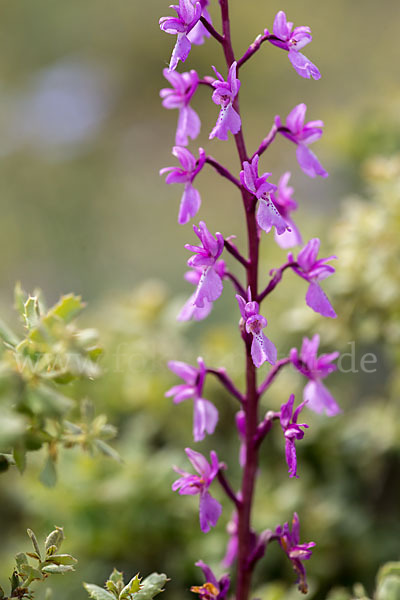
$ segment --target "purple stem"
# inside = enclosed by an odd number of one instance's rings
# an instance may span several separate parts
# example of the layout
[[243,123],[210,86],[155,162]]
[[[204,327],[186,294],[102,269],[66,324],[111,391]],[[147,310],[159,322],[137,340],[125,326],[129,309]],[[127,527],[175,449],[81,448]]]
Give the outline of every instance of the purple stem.
[[225,239],[224,241],[224,245],[227,251],[239,262],[247,269],[249,265],[249,263],[242,255],[236,247],[236,246],[232,244],[229,240]]
[[249,558],[249,568],[254,569],[255,564],[264,556],[267,546],[271,541],[275,540],[279,540],[279,536],[270,530],[266,530],[261,533],[259,537],[258,542]]
[[232,175],[232,173],[211,156],[207,156],[205,162],[212,166],[219,174],[227,179],[237,187],[241,190],[242,189],[240,181]]
[[236,277],[231,273],[227,271],[226,273],[225,271],[225,277],[231,280],[238,294],[245,298],[246,296],[246,292],[245,290]]
[[218,470],[217,477],[219,482],[221,486],[224,490],[227,495],[232,501],[235,505],[236,509],[239,509],[241,503],[237,496],[232,489],[223,472],[224,465],[222,465],[222,469],[220,465],[220,467],[219,472]]
[[266,415],[264,420],[259,424],[258,428],[257,433],[254,440],[254,444],[258,447],[260,446],[264,438],[268,434],[272,427],[273,421],[280,417],[280,413],[274,413],[273,411],[269,411]]
[[256,152],[253,155],[251,160],[253,160],[256,155],[261,156],[269,146],[274,140],[277,134],[280,130],[276,125],[275,123],[271,128],[271,129],[267,136],[264,138]]
[[265,298],[265,297],[271,293],[282,279],[283,272],[287,269],[291,267],[297,267],[297,262],[289,261],[283,265],[278,269],[276,269],[272,278],[265,289],[258,296],[256,301],[260,304]]
[[224,44],[224,38],[221,34],[217,32],[213,26],[205,17],[201,16],[200,20],[203,25],[207,30],[220,44]]
[[287,357],[278,361],[271,369],[268,375],[265,380],[261,385],[258,390],[260,396],[267,390],[283,367],[291,362],[289,357]]
[[232,381],[227,374],[224,368],[215,369],[207,368],[206,372],[215,376],[222,383],[229,393],[235,397],[242,405],[246,401],[243,395],[236,387]]
[[[247,337],[245,341],[246,355],[246,391],[244,408],[246,417],[246,461],[243,472],[241,490],[241,503],[238,509],[238,544],[236,600],[248,600],[251,585],[252,569],[248,560],[251,550],[252,537],[251,526],[251,514],[258,463],[258,452],[253,442],[258,426],[258,397],[256,368],[251,357],[251,343]],[[242,196],[246,218],[249,258],[246,265],[247,277],[247,285],[250,289],[254,299],[258,296],[259,235],[257,228],[255,209],[256,205],[254,197],[242,187]],[[223,48],[228,69],[235,60],[231,39],[228,0],[219,0],[221,10],[222,26],[224,38]],[[243,123],[240,131],[234,136],[241,167],[248,158],[246,147],[243,135]],[[238,95],[233,104],[234,109],[240,114],[239,97]]]
[[205,85],[209,87],[213,88],[212,83],[215,79],[213,77],[209,76],[207,76],[203,77],[205,78],[199,79],[198,84],[201,85]]
[[259,34],[254,41],[249,47],[242,57],[238,61],[238,65],[237,63],[238,68],[242,66],[248,60],[258,51],[262,43],[271,39],[272,35],[268,32],[269,33]]

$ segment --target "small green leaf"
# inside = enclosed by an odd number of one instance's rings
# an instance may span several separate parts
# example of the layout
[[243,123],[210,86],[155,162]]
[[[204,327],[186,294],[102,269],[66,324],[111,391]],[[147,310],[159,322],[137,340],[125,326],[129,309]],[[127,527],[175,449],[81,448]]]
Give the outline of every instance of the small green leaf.
[[400,577],[396,575],[389,575],[383,579],[378,586],[375,596],[376,600],[399,600],[400,596]]
[[29,585],[32,581],[36,580],[40,580],[43,578],[42,575],[41,571],[35,568],[28,564],[24,564],[21,569],[21,573],[25,578],[25,580],[22,585],[25,587]]
[[119,596],[119,590],[115,583],[113,581],[107,580],[105,586],[109,592],[110,591],[118,600]]
[[40,549],[38,543],[37,539],[34,533],[31,529],[28,528],[27,531],[29,537],[30,537],[34,548],[39,557],[41,557]]
[[123,573],[114,568],[111,574],[105,584],[105,587],[114,595],[117,600],[121,591],[125,585],[123,575]]
[[389,562],[385,564],[379,569],[377,576],[377,580],[378,584],[385,578],[391,575],[395,575],[399,577],[400,577],[400,562]]
[[168,579],[165,574],[153,573],[143,580],[141,589],[134,595],[134,600],[151,600],[159,593],[163,591],[163,588]]
[[5,593],[2,587],[0,585],[0,599],[3,599],[5,597]]
[[54,564],[49,564],[41,568],[42,572],[50,574],[65,574],[63,573],[74,571],[74,567],[72,565]]
[[29,564],[28,561],[27,555],[24,553],[18,553],[15,558],[18,571],[21,571],[23,567],[24,566]]
[[26,467],[26,451],[22,444],[17,444],[13,449],[13,457],[16,465],[18,469],[21,474],[23,473]]
[[62,296],[57,304],[50,309],[47,316],[55,316],[61,318],[65,323],[69,323],[75,316],[80,313],[85,306],[80,296],[76,296],[72,294],[67,294],[69,295]]
[[122,460],[118,452],[104,441],[99,439],[94,440],[95,445],[101,453],[107,456],[120,463],[122,462]]
[[67,430],[71,433],[78,435],[82,434],[83,433],[83,429],[79,426],[69,421],[65,420],[64,419],[63,424]]
[[47,487],[54,487],[57,481],[57,473],[56,469],[55,464],[51,456],[48,456],[43,469],[40,474],[39,478],[43,485]]
[[17,572],[15,571],[14,571],[10,579],[11,587],[11,595],[13,595],[14,591],[19,587],[20,579]]
[[91,599],[92,598],[95,600],[115,600],[115,596],[108,591],[94,584],[84,583],[83,584]]
[[77,559],[72,556],[68,554],[52,554],[49,558],[48,560],[52,563],[53,563],[57,565],[72,565],[78,563]]
[[134,594],[139,591],[142,587],[140,583],[141,579],[139,578],[139,574],[136,574],[122,590],[119,596],[119,600],[130,600],[132,594]]
[[24,317],[26,326],[28,329],[32,329],[38,325],[40,321],[39,305],[37,297],[30,296],[24,305]]
[[64,535],[63,528],[61,527],[55,526],[55,528],[47,537],[45,541],[45,547],[46,553],[53,546],[58,550],[62,543],[64,539]]
[[36,560],[40,560],[40,558],[37,554],[36,552],[29,552],[25,553],[30,557],[35,559]]
[[5,343],[13,348],[18,345],[19,341],[18,337],[14,334],[2,320],[0,320],[0,336]]

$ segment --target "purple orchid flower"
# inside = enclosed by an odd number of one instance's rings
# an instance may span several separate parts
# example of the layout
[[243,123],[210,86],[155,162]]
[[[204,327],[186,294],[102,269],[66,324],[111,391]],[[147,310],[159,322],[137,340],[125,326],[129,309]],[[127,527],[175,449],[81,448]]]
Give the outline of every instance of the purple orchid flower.
[[210,303],[218,299],[222,292],[223,286],[221,277],[216,267],[216,263],[224,248],[224,240],[222,235],[217,232],[214,237],[211,235],[204,222],[200,222],[199,227],[193,226],[194,231],[202,245],[198,246],[187,244],[184,248],[196,253],[187,262],[188,266],[193,268],[202,267],[202,273],[195,293],[193,303],[201,309],[206,301]]
[[[205,319],[211,312],[213,304],[205,298],[204,301],[203,307],[196,306],[195,301],[196,292],[191,295],[182,308],[177,317],[177,321],[187,321],[192,320],[199,321]],[[185,275],[185,279],[197,287],[199,285],[203,271],[203,270],[200,266],[189,271]],[[225,261],[221,259],[216,262],[214,266],[216,273],[220,276],[221,280],[224,278],[226,271]]]
[[[332,266],[325,263],[330,260],[338,258],[334,255],[317,260],[320,244],[320,240],[313,237],[299,253],[297,259],[297,265],[291,268],[301,277],[310,283],[306,295],[306,302],[308,306],[318,313],[325,317],[336,318],[336,314],[331,304],[326,295],[318,283],[334,273],[336,269]],[[289,252],[288,259],[294,261],[293,255]]]
[[225,574],[218,580],[209,566],[202,561],[199,561],[194,564],[202,569],[206,582],[203,586],[192,586],[191,591],[198,594],[201,600],[223,600],[226,598],[230,584],[230,578],[228,574]]
[[165,180],[167,184],[173,184],[175,183],[184,184],[184,191],[181,200],[178,218],[178,224],[185,224],[198,213],[201,203],[201,198],[198,190],[194,188],[192,184],[196,176],[204,166],[206,157],[205,152],[201,147],[199,150],[199,160],[195,158],[188,149],[178,146],[174,146],[171,154],[177,157],[182,166],[181,168],[177,167],[167,167],[160,170],[160,175],[168,173]]
[[291,561],[294,569],[298,576],[298,581],[297,579],[299,590],[303,593],[307,593],[308,587],[306,579],[306,572],[302,561],[310,559],[312,554],[311,548],[315,546],[315,542],[310,542],[303,544],[299,544],[300,537],[299,536],[299,519],[297,513],[294,513],[292,523],[292,531],[290,532],[288,523],[285,523],[283,527],[279,526],[277,527],[275,532],[279,539],[279,543]]
[[309,27],[305,26],[296,27],[292,32],[293,23],[287,21],[285,12],[279,11],[275,17],[273,28],[273,32],[274,38],[268,39],[271,43],[279,47],[288,51],[288,57],[292,65],[298,74],[303,77],[308,79],[311,77],[315,80],[319,80],[321,75],[318,69],[310,60],[298,51],[312,41],[311,31]]
[[179,490],[179,494],[184,495],[194,495],[199,494],[200,498],[199,503],[199,514],[201,530],[206,533],[215,526],[222,512],[222,507],[220,503],[211,496],[208,490],[212,482],[217,475],[220,467],[216,452],[210,451],[211,464],[209,464],[205,457],[201,454],[187,447],[185,450],[188,458],[199,475],[193,475],[174,466],[174,470],[182,476],[172,484],[172,490],[175,491]]
[[189,104],[198,86],[199,79],[197,73],[193,70],[181,74],[164,68],[163,73],[164,77],[168,80],[173,88],[164,88],[160,90],[160,96],[162,99],[162,105],[168,109],[179,109],[179,114],[175,140],[176,145],[183,146],[187,146],[189,142],[189,138],[196,139],[200,132],[201,124],[199,116]]
[[306,105],[303,103],[296,106],[288,115],[286,121],[286,127],[282,126],[281,120],[279,116],[275,116],[275,124],[280,129],[280,133],[297,145],[296,154],[299,165],[305,174],[312,178],[319,176],[327,178],[328,174],[319,161],[316,156],[308,147],[308,145],[318,140],[322,135],[322,128],[324,124],[322,120],[311,121],[305,124]]
[[262,331],[267,325],[267,320],[263,316],[259,314],[259,304],[251,299],[251,293],[249,288],[247,302],[242,296],[236,295],[241,315],[245,323],[246,332],[253,335],[251,350],[251,354],[254,365],[258,368],[266,361],[273,365],[275,364],[277,357],[277,350],[273,343],[266,337]]
[[212,96],[213,103],[221,106],[220,112],[215,126],[209,135],[209,139],[217,138],[221,140],[227,140],[229,130],[234,135],[238,133],[241,127],[241,120],[239,115],[233,107],[234,101],[240,89],[240,80],[236,78],[236,73],[237,63],[236,61],[230,66],[227,81],[225,81],[220,73],[212,66],[217,78],[211,83],[215,89]]
[[271,194],[277,190],[277,186],[268,182],[267,180],[271,173],[265,173],[259,177],[258,174],[258,168],[259,156],[256,154],[251,162],[244,161],[243,165],[243,169],[240,173],[240,179],[241,183],[245,189],[254,195],[259,199],[259,204],[256,218],[259,227],[269,234],[270,229],[274,226],[278,235],[282,235],[289,227],[271,199]]
[[[192,44],[198,45],[202,45],[204,42],[204,38],[209,38],[211,35],[204,25],[199,21],[192,29],[187,36],[189,40]],[[209,4],[209,0],[199,0],[202,8],[201,16],[205,18],[209,23],[213,23],[207,9],[207,7]],[[192,0],[193,4],[196,0]]]
[[171,5],[177,14],[177,17],[163,17],[159,19],[160,28],[168,34],[177,35],[177,40],[171,56],[169,71],[175,70],[180,59],[184,63],[191,49],[191,43],[187,36],[198,22],[201,16],[202,9],[200,1],[193,3],[192,0],[179,0],[179,5]]
[[168,362],[168,368],[186,383],[174,386],[165,393],[165,397],[173,397],[173,401],[177,404],[187,399],[192,398],[194,402],[193,425],[193,433],[194,441],[198,442],[204,439],[206,433],[213,434],[218,421],[218,411],[212,403],[202,397],[203,390],[206,373],[206,368],[203,360],[199,356],[198,361],[198,368],[192,366],[180,361],[172,361]]
[[321,380],[337,369],[337,366],[333,362],[339,356],[339,352],[334,352],[317,357],[317,354],[320,340],[320,336],[317,333],[311,340],[305,337],[303,341],[299,356],[297,349],[293,348],[290,353],[290,359],[295,368],[310,380],[304,388],[303,397],[304,401],[307,401],[309,408],[318,413],[325,413],[329,416],[333,416],[341,412],[340,408],[333,397],[324,385]]
[[296,225],[289,214],[297,209],[297,203],[292,197],[294,190],[288,184],[291,175],[289,171],[282,175],[278,182],[277,191],[272,191],[270,197],[272,202],[286,224],[286,229],[283,233],[279,234],[277,228],[275,231],[275,240],[281,248],[285,249],[302,244],[302,237]]
[[288,402],[281,406],[280,417],[280,422],[285,438],[285,451],[286,461],[289,468],[289,477],[297,477],[297,458],[296,453],[295,440],[303,439],[304,433],[301,428],[308,428],[308,424],[298,424],[297,421],[299,414],[307,402],[307,400],[303,401],[296,409],[293,414],[293,409],[295,397],[293,394],[289,398]]

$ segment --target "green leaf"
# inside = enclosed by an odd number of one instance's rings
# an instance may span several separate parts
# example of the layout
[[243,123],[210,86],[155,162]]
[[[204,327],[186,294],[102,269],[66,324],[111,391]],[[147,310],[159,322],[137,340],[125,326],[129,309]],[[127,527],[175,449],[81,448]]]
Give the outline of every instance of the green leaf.
[[106,582],[105,587],[110,591],[118,598],[121,591],[124,588],[125,584],[123,576],[123,573],[114,568],[113,571]]
[[21,574],[25,577],[25,581],[23,583],[24,587],[27,587],[31,581],[36,580],[41,580],[43,577],[41,571],[36,568],[35,568],[28,564],[23,564],[21,570]]
[[28,329],[32,329],[38,325],[40,321],[39,305],[37,297],[32,297],[30,296],[24,305],[24,315],[25,323]]
[[25,420],[23,416],[4,410],[1,415],[0,424],[0,446],[7,449],[14,445],[19,438],[24,434],[26,425],[25,424]]
[[65,323],[69,323],[76,315],[80,313],[85,306],[80,296],[76,296],[72,294],[67,294],[69,295],[62,296],[57,304],[50,309],[47,316],[54,316],[62,319]]
[[0,318],[0,336],[4,342],[10,346],[14,347],[17,346],[20,340],[18,338],[8,327]]
[[159,593],[163,591],[163,588],[168,579],[165,574],[153,573],[143,580],[141,590],[134,594],[134,600],[151,600]]
[[94,584],[84,583],[83,584],[91,599],[92,598],[95,600],[115,600],[115,596],[108,591]]
[[389,575],[384,578],[378,586],[375,596],[376,600],[399,600],[400,596],[400,577],[396,575]]
[[49,455],[43,469],[40,474],[39,478],[43,485],[47,487],[54,487],[57,481],[57,473],[54,461]]
[[77,559],[72,556],[68,554],[52,554],[49,558],[48,560],[57,565],[72,565],[78,563]]
[[139,574],[136,574],[122,590],[119,596],[119,600],[128,600],[130,599],[132,594],[134,594],[140,590],[142,586],[140,585],[141,578],[139,578]]
[[65,574],[63,573],[74,571],[74,567],[72,565],[54,564],[49,564],[41,568],[42,572],[50,574]]
[[5,593],[2,587],[0,585],[0,599],[4,598],[5,597]]
[[56,550],[58,550],[62,543],[64,539],[64,535],[63,528],[61,527],[55,526],[55,528],[47,537],[45,541],[45,547],[46,553],[50,548],[51,546],[55,546]]
[[44,415],[47,417],[58,417],[63,415],[73,407],[74,403],[71,399],[65,396],[49,386],[45,385],[40,385],[33,389],[30,389],[27,401],[29,407],[32,413],[36,415]]
[[36,552],[28,552],[25,554],[30,557],[35,559],[36,560],[40,560],[40,558]]
[[31,539],[34,549],[39,556],[40,558],[41,556],[40,550],[37,539],[34,533],[31,529],[28,528],[27,531],[28,535]]
[[105,455],[120,463],[122,462],[122,460],[118,452],[102,440],[98,439],[97,438],[94,442],[95,446]]
[[17,444],[13,449],[13,457],[16,465],[18,469],[21,474],[23,473],[26,467],[26,450],[23,446],[22,444]]
[[18,571],[21,571],[23,567],[29,564],[27,556],[25,553],[18,553],[15,558]]
[[382,582],[385,578],[391,575],[395,575],[399,577],[400,577],[400,562],[389,562],[385,564],[379,569],[377,576],[377,582],[378,584]]
[[17,572],[16,573],[15,569],[10,579],[11,587],[11,595],[13,595],[13,592],[18,588],[20,583],[20,579]]

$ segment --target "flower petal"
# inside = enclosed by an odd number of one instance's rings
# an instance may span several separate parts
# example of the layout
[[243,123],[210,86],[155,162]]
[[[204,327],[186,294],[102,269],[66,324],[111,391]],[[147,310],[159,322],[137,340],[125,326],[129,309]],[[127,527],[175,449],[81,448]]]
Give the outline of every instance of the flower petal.
[[209,492],[205,491],[200,496],[199,511],[200,525],[201,529],[205,534],[209,531],[211,526],[215,526],[222,512],[222,507],[220,503],[209,494]]
[[310,282],[306,295],[306,302],[308,306],[318,313],[325,317],[336,318],[337,316],[330,302],[325,293],[317,282]]
[[312,380],[308,382],[304,389],[303,398],[308,401],[307,406],[316,413],[325,413],[329,416],[334,416],[342,411],[333,397],[325,386],[319,381]]
[[304,173],[310,177],[315,178],[316,176],[327,177],[328,175],[327,171],[323,167],[314,153],[305,145],[300,143],[297,147],[296,152],[297,159],[300,166]]

